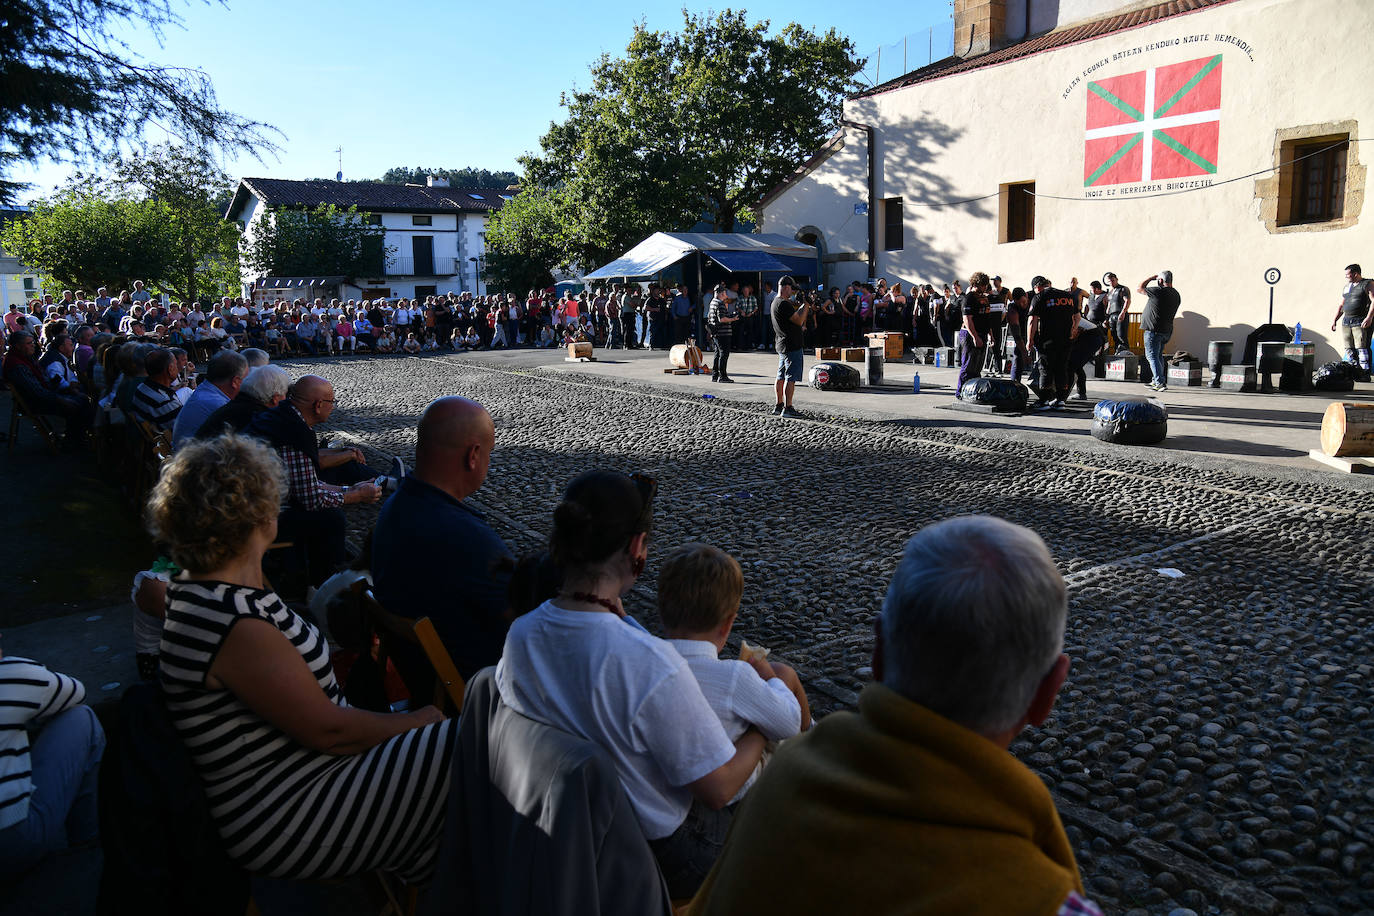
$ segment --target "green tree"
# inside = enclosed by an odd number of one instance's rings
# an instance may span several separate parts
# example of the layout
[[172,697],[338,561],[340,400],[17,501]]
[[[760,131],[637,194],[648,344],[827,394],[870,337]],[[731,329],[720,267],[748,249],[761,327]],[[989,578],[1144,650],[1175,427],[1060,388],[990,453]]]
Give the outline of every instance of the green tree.
[[519,182],[519,176],[513,171],[493,171],[469,167],[454,170],[448,169],[435,169],[396,167],[387,170],[378,181],[379,183],[398,184],[416,184],[425,185],[429,176],[448,180],[451,187],[464,188],[504,189]]
[[792,22],[771,35],[768,21],[750,24],[745,13],[728,10],[714,16],[685,13],[682,32],[657,32],[637,25],[623,57],[602,56],[591,68],[591,88],[564,94],[561,101],[569,116],[544,134],[540,153],[521,158],[527,185],[562,188],[580,212],[580,246],[572,259],[591,264],[619,253],[653,231],[690,228],[705,213],[718,231],[733,231],[737,218],[753,216],[758,201],[822,143],[836,126],[844,97],[857,88],[855,77],[864,62],[854,57],[852,43],[832,29],[820,36]]
[[145,59],[116,35],[136,32],[160,40],[166,28],[183,26],[171,0],[11,0],[0,5],[0,137],[0,201],[8,200],[23,186],[3,177],[14,164],[69,155],[83,159],[121,147],[132,149],[153,124],[195,146],[257,153],[276,148],[269,135],[277,132],[267,125],[232,113],[219,106],[209,75],[196,68],[162,66]]
[[265,276],[292,276],[337,275],[349,277],[382,275],[386,257],[395,251],[384,246],[384,232],[381,226],[370,224],[354,206],[344,210],[331,205],[322,205],[312,210],[275,209],[254,223],[252,234],[241,241],[241,258],[250,270]]
[[576,246],[576,211],[565,192],[557,189],[532,188],[521,192],[490,217],[486,229],[486,278],[496,288],[521,294],[531,288],[545,288],[553,282],[552,268],[568,268],[572,263],[568,255]]
[[165,205],[155,200],[109,199],[97,193],[69,189],[50,200],[37,200],[26,218],[9,222],[0,233],[0,245],[43,275],[51,284],[93,292],[97,287],[130,288],[135,278],[157,285],[178,257],[177,237],[172,227],[173,216]]
[[152,200],[162,204],[169,215],[169,227],[177,239],[177,259],[156,277],[160,287],[177,298],[190,301],[206,290],[220,291],[238,286],[238,229],[223,219],[224,207],[220,202],[226,193],[233,194],[230,179],[205,152],[167,144],[114,159],[111,174],[101,183],[110,195]]

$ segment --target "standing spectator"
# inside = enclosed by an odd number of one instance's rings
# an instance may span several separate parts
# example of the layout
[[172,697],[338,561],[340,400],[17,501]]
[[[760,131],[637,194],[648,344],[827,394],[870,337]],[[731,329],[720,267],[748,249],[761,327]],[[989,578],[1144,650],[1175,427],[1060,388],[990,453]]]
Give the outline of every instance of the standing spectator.
[[84,705],[85,689],[79,680],[50,670],[26,658],[0,655],[0,878],[11,881],[52,853],[97,839],[97,776],[105,744],[104,732],[91,707]]
[[793,298],[796,291],[795,282],[789,275],[779,279],[779,292],[772,304],[771,319],[779,361],[775,386],[776,403],[773,414],[787,418],[801,418],[801,414],[793,408],[794,386],[803,379],[804,343],[804,328],[812,310],[809,302],[800,304]]
[[[1172,334],[1174,319],[1182,300],[1173,285],[1173,273],[1169,270],[1164,270],[1141,281],[1137,291],[1148,298],[1142,313],[1141,326],[1144,332],[1146,356],[1151,370],[1150,387],[1157,391],[1167,390],[1167,377],[1163,355],[1164,348]],[[1155,280],[1159,281],[1155,286],[1148,285]]]
[[1029,326],[1027,337],[1028,346],[1037,352],[1044,368],[1042,386],[1049,391],[1049,397],[1043,397],[1034,405],[1037,409],[1060,410],[1064,407],[1070,391],[1069,355],[1072,344],[1077,335],[1080,317],[1078,302],[1080,297],[1074,297],[1067,291],[1053,288],[1047,278],[1038,275],[1031,282],[1036,295],[1031,299]]
[[987,274],[980,271],[970,275],[968,291],[959,300],[959,308],[963,325],[958,334],[958,345],[960,352],[959,372],[957,378],[955,394],[959,396],[966,382],[981,376],[986,354],[990,318],[988,296],[990,284]]
[[1069,659],[1062,652],[1067,606],[1065,585],[1042,539],[1025,528],[988,517],[963,517],[928,526],[909,541],[882,606],[873,656],[874,681],[862,690],[856,711],[833,713],[781,747],[750,791],[722,853],[687,912],[692,916],[777,913],[891,913],[1100,914],[1084,897],[1081,877],[1053,799],[1040,778],[1006,750],[1025,726],[1045,723],[1069,671]]
[[1018,382],[1027,369],[1028,353],[1026,338],[1026,331],[1029,315],[1029,296],[1023,288],[1017,287],[1012,291],[1005,315],[1008,336],[1013,343],[1013,354],[1011,358],[1011,377]]
[[[467,499],[481,487],[486,477],[495,441],[495,427],[489,414],[478,403],[459,397],[443,397],[428,404],[418,424],[415,468],[401,480],[398,488],[382,508],[372,540],[372,568],[378,600],[392,613],[411,618],[429,616],[465,680],[499,659],[506,632],[505,597],[509,573],[501,561],[512,556],[503,541]],[[414,674],[415,662],[402,666],[403,673]]]
[[712,365],[712,382],[733,383],[728,373],[728,363],[731,351],[735,324],[739,321],[740,317],[733,302],[725,295],[726,291],[723,284],[718,284],[710,304],[709,315],[710,329],[715,342],[715,354]]
[[1345,363],[1358,364],[1367,373],[1371,368],[1371,324],[1374,320],[1374,312],[1370,307],[1371,298],[1374,298],[1374,281],[1363,278],[1360,264],[1349,264],[1345,270],[1346,284],[1332,327],[1333,333],[1340,321]]
[[205,383],[198,386],[177,416],[173,426],[172,449],[176,451],[198,434],[201,427],[216,410],[227,404],[237,396],[248,370],[247,360],[241,354],[231,351],[222,351],[210,359],[206,367]]
[[673,325],[673,344],[685,343],[692,334],[691,329],[692,304],[685,285],[680,282],[675,288],[675,293],[671,301],[671,314]]
[[1111,347],[1114,353],[1128,352],[1129,311],[1131,296],[1129,288],[1120,283],[1116,274],[1109,272],[1106,277],[1108,283],[1107,296],[1107,323],[1112,339]]
[[145,288],[145,283],[141,280],[134,280],[134,289],[130,296],[130,302],[142,305],[149,302],[152,298],[150,293]]

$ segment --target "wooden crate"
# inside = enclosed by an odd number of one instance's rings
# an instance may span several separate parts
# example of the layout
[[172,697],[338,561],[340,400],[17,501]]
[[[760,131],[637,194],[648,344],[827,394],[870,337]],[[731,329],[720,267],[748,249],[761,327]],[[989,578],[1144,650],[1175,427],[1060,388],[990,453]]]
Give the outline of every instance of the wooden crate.
[[816,351],[816,358],[821,361],[840,361],[842,357],[842,350],[838,347],[819,347]]
[[903,334],[899,332],[874,332],[865,335],[870,346],[883,348],[885,359],[901,359],[905,351],[905,339]]
[[867,348],[862,347],[842,348],[842,360],[845,362],[851,362],[864,363],[867,359]]

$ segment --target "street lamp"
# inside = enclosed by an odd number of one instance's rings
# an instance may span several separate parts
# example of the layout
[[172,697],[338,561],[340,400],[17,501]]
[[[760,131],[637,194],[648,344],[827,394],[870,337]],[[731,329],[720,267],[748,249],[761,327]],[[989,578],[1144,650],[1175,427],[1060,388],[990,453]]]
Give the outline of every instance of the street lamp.
[[481,295],[481,275],[483,263],[483,258],[478,256],[474,256],[467,259],[473,263],[474,267],[476,284],[475,295]]

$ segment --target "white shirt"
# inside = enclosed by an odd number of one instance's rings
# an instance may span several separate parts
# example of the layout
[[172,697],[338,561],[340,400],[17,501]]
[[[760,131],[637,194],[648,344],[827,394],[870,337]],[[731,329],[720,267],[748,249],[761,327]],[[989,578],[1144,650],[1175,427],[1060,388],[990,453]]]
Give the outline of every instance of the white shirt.
[[504,702],[521,714],[599,744],[614,761],[621,783],[648,840],[670,836],[685,820],[693,798],[686,786],[732,760],[735,749],[702,693],[685,660],[666,642],[650,635],[638,625],[610,613],[570,611],[548,602],[512,623],[496,673],[497,686]]
[[249,314],[249,310],[246,306],[240,305],[235,305],[230,310],[230,315],[237,317],[245,317]]
[[[780,678],[774,677],[765,681],[751,665],[738,659],[720,659],[714,643],[696,640],[671,639],[667,640],[686,661],[708,703],[721,722],[730,741],[736,741],[753,725],[770,741],[779,741],[799,734],[801,726],[801,708],[797,698]],[[762,761],[732,800],[737,802],[754,782],[762,768]]]

